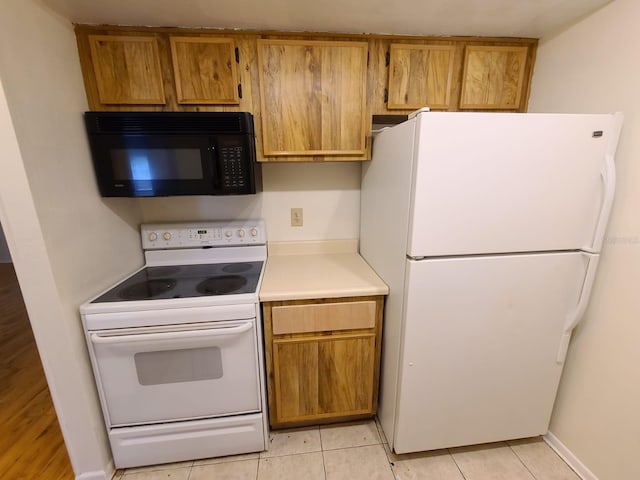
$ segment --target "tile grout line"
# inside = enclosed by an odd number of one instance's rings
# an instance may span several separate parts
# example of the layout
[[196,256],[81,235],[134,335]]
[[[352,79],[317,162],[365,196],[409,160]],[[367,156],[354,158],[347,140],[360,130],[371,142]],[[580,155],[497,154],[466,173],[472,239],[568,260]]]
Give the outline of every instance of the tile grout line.
[[449,455],[452,459],[453,460],[456,467],[460,473],[460,474],[464,480],[467,480],[467,478],[463,472],[460,466],[456,460],[450,448],[448,448],[446,449]]
[[[213,462],[207,463],[201,463],[197,465],[194,463],[204,459],[199,459],[194,461],[193,467],[205,466],[221,464],[233,463],[242,462],[250,460],[259,459],[259,455],[257,458],[251,458],[239,459],[220,461]],[[220,458],[226,458],[224,457],[211,457],[215,459]],[[251,452],[254,453],[260,453],[258,452]],[[240,455],[246,455],[244,454],[237,454]]]
[[324,453],[325,453],[323,449],[321,452],[322,457],[323,471],[324,479],[326,480],[327,478],[326,467]]
[[382,446],[390,469],[394,480],[398,479],[397,478],[396,474],[394,469],[395,463],[390,460],[389,454],[391,451],[390,447],[386,443],[387,447],[386,450],[384,447],[385,443],[381,443]]
[[374,443],[369,443],[360,445],[346,446],[339,447],[335,448],[322,449],[323,452],[326,451],[328,452],[342,450],[346,449],[355,448],[369,447],[379,445],[384,445],[384,443],[382,442],[378,442]]
[[323,444],[322,439],[322,429],[319,425],[318,430],[318,431],[320,442],[320,446],[322,459],[323,471],[323,475],[325,480],[327,479],[327,477],[325,459],[324,453],[325,453]]
[[512,447],[510,443],[507,440],[505,443],[516,457],[521,463],[531,476],[533,480],[537,480],[537,478],[524,461]]
[[256,480],[258,480],[259,477],[260,465],[263,459],[259,454],[258,459],[258,461],[256,473]]
[[380,440],[380,444],[382,447],[384,452],[391,471],[392,476],[394,480],[399,480],[394,469],[396,463],[391,460],[390,455],[392,452],[391,448],[388,443],[388,440],[384,432],[377,416],[374,418],[374,422],[378,436]]

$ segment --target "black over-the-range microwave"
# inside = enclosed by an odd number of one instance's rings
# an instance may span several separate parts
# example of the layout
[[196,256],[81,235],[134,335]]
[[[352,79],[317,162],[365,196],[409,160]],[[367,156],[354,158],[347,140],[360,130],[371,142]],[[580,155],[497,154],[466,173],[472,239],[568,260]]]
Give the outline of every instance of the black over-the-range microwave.
[[245,112],[86,112],[84,116],[98,185],[101,195],[105,197],[140,197],[186,195],[235,195],[252,194],[261,188],[260,166],[256,160],[255,140],[252,114]]

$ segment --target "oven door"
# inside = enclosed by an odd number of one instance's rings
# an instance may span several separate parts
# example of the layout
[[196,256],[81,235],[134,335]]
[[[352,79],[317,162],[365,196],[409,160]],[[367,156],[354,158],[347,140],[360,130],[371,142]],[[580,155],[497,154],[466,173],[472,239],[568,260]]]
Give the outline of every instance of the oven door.
[[88,333],[94,363],[98,376],[99,389],[110,426],[120,426],[222,416],[260,411],[260,387],[256,319],[172,326],[93,331]]

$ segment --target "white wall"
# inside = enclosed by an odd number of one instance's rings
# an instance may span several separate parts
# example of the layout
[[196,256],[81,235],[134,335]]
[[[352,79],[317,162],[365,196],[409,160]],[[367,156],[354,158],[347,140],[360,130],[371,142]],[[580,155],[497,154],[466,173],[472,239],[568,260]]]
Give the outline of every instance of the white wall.
[[103,478],[101,471],[110,469],[111,458],[78,313],[79,304],[142,264],[137,228],[142,216],[137,202],[129,199],[104,200],[97,194],[81,114],[87,109],[72,24],[47,9],[37,0],[3,0],[0,20],[0,91],[0,215],[25,301],[36,340],[74,471],[85,478]]
[[[139,199],[145,222],[236,218],[241,219],[262,217],[266,220],[268,241],[295,241],[335,239],[357,239],[359,230],[360,162],[314,163],[292,164],[280,163],[262,165],[263,181],[263,192],[257,195],[234,197],[179,197]],[[290,227],[290,210],[293,206],[303,208],[303,227]]]
[[640,163],[640,74],[638,27],[640,4],[637,0],[617,0],[552,38],[542,40],[539,46],[533,80],[530,111],[541,112],[625,112],[625,122],[617,153],[618,188],[598,276],[586,317],[574,335],[555,407],[550,430],[601,480],[636,479],[640,478],[640,317]]

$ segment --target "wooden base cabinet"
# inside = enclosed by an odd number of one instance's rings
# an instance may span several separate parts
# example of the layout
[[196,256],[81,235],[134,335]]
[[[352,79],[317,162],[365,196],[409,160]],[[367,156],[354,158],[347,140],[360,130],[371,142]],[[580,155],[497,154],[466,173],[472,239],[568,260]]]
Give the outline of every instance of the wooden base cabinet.
[[294,301],[267,302],[263,305],[267,367],[270,425],[274,428],[325,423],[335,421],[371,417],[376,414],[377,406],[381,340],[383,296]]

